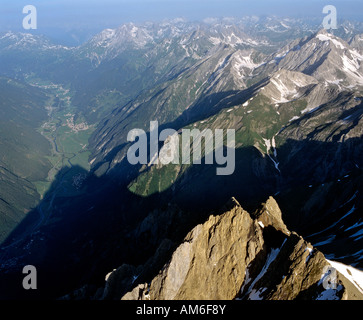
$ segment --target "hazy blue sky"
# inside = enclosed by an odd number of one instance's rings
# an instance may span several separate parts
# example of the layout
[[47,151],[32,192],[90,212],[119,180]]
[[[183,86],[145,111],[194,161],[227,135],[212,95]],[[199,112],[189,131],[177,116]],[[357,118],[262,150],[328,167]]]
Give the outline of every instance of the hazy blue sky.
[[234,0],[101,0],[0,0],[0,31],[15,30],[21,30],[23,17],[25,16],[22,12],[23,7],[30,4],[36,6],[38,13],[38,33],[48,34],[52,32],[56,33],[67,32],[71,30],[81,30],[95,32],[108,27],[114,27],[126,22],[136,22],[160,20],[181,17],[191,20],[201,20],[208,17],[218,17],[229,16],[240,17],[246,15],[267,15],[271,14],[285,16],[323,16],[322,9],[325,5],[331,4],[337,7],[339,17],[346,18],[363,19],[363,0]]

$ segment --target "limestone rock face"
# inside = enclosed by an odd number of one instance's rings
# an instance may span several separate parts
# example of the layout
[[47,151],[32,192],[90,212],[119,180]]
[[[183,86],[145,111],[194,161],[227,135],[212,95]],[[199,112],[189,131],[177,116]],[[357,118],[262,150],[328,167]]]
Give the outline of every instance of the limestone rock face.
[[356,283],[354,284],[333,268],[323,254],[314,248],[300,236],[288,230],[282,219],[282,215],[278,205],[272,197],[255,214],[251,215],[243,209],[235,199],[231,200],[224,209],[224,213],[217,216],[212,216],[203,224],[196,226],[185,238],[172,255],[171,259],[153,279],[150,283],[143,283],[138,285],[130,292],[124,295],[123,300],[228,300],[232,299],[255,300],[331,299],[335,300],[346,299],[363,299],[362,291]]
[[290,232],[286,226],[282,219],[282,214],[278,205],[275,199],[271,197],[262,205],[262,209],[258,210],[254,215],[259,222],[260,226],[271,226],[289,236]]
[[177,299],[181,300],[188,299],[232,299],[236,297],[243,283],[244,277],[248,264],[255,259],[257,254],[263,249],[263,237],[262,230],[246,211],[245,212],[234,198],[229,205],[230,210],[220,216],[211,216],[205,224],[199,225],[192,230],[174,253],[171,260],[152,282],[150,288],[150,299]]

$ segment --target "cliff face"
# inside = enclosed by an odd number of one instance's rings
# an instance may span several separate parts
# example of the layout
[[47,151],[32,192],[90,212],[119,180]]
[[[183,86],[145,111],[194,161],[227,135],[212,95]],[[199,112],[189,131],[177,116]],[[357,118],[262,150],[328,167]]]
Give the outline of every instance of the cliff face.
[[[173,252],[169,261],[157,273],[158,265],[173,248],[171,241],[164,240],[154,256],[145,265],[137,267],[123,265],[107,275],[105,287],[99,290],[91,299],[154,300],[291,300],[297,299],[314,300],[330,300],[363,299],[362,275],[360,271],[325,259],[324,255],[296,233],[289,231],[283,221],[280,209],[276,201],[271,197],[253,214],[247,213],[233,197],[224,208],[221,215],[212,216],[203,224],[198,225],[185,237],[183,241]],[[87,292],[86,287],[64,298],[67,299],[84,299]]]
[[[232,299],[236,297],[242,285],[247,266],[252,262],[263,249],[263,233],[257,222],[234,201],[231,201],[229,210],[223,216],[211,217],[205,224],[196,226],[187,236],[184,241],[175,251],[170,262],[166,265],[159,275],[153,279],[150,286],[149,295],[150,299],[177,299],[181,300],[188,299]],[[124,297],[133,297],[134,292]]]
[[259,211],[251,215],[243,209],[236,200],[232,199],[225,209],[225,213],[219,216],[212,216],[202,225],[198,225],[185,237],[184,241],[174,252],[171,259],[150,283],[141,284],[125,295],[121,299],[164,300],[205,299],[209,300],[228,299],[258,300],[262,299],[279,300],[306,299],[363,299],[362,289],[353,284],[331,266],[322,253],[315,249],[307,242],[297,234],[288,230],[281,218],[281,212],[278,205],[274,199],[270,198]]

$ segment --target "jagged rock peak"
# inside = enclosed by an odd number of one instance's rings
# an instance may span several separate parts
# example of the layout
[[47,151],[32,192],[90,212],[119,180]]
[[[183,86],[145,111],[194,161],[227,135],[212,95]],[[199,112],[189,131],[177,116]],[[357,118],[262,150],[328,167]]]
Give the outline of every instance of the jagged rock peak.
[[[217,216],[210,216],[208,221],[195,227],[174,252],[170,260],[150,283],[144,283],[137,286],[130,292],[123,296],[123,300],[212,300],[247,299],[260,300],[264,299],[277,300],[308,299],[363,299],[363,292],[354,284],[333,268],[323,254],[294,232],[290,232],[282,220],[281,210],[274,198],[270,197],[262,206],[262,208],[251,215],[242,208],[236,199],[232,198],[226,206],[227,211]],[[335,278],[331,279],[333,273]]]
[[[206,223],[197,226],[185,237],[184,241],[175,251],[171,259],[164,267],[160,274],[152,280],[150,286],[142,285],[148,292],[148,298],[155,300],[163,299],[167,300],[176,299],[233,299],[237,296],[242,285],[247,265],[255,258],[257,253],[263,249],[263,233],[257,222],[253,220],[248,212],[244,211],[235,199],[231,199],[227,205],[230,209],[222,215],[210,217]],[[140,286],[133,291],[125,295],[124,299],[140,298]]]
[[287,235],[290,235],[290,232],[283,221],[282,217],[282,213],[276,201],[273,197],[268,197],[270,198],[266,201],[267,202],[262,204],[262,208],[258,210],[253,214],[261,226],[268,227],[266,226],[271,226]]

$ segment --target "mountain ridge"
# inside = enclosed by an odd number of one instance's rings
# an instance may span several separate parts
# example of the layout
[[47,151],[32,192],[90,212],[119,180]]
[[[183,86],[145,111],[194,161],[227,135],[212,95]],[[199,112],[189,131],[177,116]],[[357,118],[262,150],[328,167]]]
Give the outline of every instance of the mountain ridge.
[[[363,299],[362,271],[344,271],[344,266],[325,259],[323,254],[314,248],[297,234],[288,230],[281,217],[281,212],[275,200],[271,197],[253,214],[244,211],[236,199],[232,198],[223,208],[220,215],[213,215],[205,222],[193,228],[175,250],[171,258],[154,278],[147,283],[143,283],[144,275],[148,273],[148,268],[153,268],[153,261],[160,258],[160,252],[143,266],[136,267],[124,265],[109,273],[105,279],[105,287],[97,289],[93,299],[110,300],[118,299],[125,300],[236,300],[341,300]],[[88,289],[84,287],[62,298],[63,299],[81,299]],[[124,293],[125,287],[135,287],[129,293]],[[351,274],[349,281],[344,275]]]

